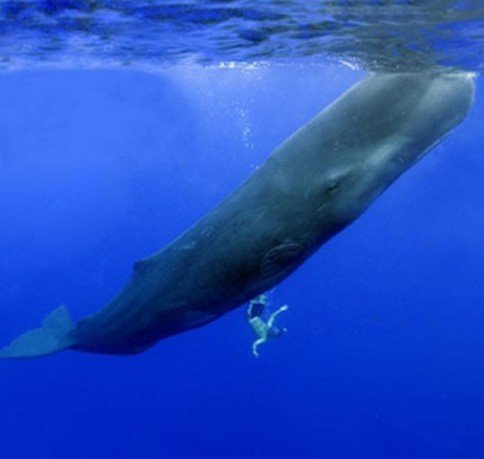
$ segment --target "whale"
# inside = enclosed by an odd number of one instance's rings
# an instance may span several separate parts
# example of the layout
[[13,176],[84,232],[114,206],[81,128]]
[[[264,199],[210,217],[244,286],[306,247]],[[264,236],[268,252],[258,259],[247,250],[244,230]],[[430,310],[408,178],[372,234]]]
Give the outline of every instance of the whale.
[[474,94],[474,79],[472,74],[447,72],[427,73],[378,73],[368,75],[345,92],[273,151],[262,166],[203,218],[158,252],[134,263],[131,279],[109,304],[89,317],[73,322],[65,305],[55,309],[39,326],[20,336],[0,351],[0,358],[27,358],[43,356],[67,350],[114,355],[132,355],[145,351],[164,338],[208,324],[270,289],[288,277],[325,243],[357,219],[387,188],[464,120],[472,105]]

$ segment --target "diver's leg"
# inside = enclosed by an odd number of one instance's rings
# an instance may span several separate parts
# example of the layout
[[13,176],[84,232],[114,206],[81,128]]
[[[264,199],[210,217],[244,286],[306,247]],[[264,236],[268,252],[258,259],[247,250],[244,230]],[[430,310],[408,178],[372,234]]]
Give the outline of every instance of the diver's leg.
[[259,354],[257,350],[258,346],[266,342],[266,338],[261,338],[253,342],[252,349],[253,354],[257,359],[259,356]]

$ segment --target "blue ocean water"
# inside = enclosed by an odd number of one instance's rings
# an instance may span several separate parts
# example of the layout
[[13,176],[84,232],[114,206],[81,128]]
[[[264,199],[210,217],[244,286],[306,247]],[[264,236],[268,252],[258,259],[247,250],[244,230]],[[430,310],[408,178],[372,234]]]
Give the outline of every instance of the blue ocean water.
[[[399,458],[478,459],[484,457],[484,300],[482,277],[484,270],[484,229],[482,127],[484,118],[483,81],[478,77],[475,104],[466,122],[390,188],[357,222],[335,238],[271,294],[271,307],[291,305],[281,321],[289,330],[284,337],[261,348],[261,359],[255,360],[249,351],[253,337],[240,308],[207,326],[160,342],[150,351],[134,357],[112,357],[68,352],[38,360],[0,362],[0,458],[109,458]],[[63,59],[49,51],[23,55],[9,47],[7,62],[22,62],[22,70],[0,73],[0,340],[2,344],[39,323],[54,308],[64,302],[78,319],[105,305],[129,278],[133,261],[159,249],[200,218],[261,164],[271,150],[365,74],[341,65],[307,63],[291,53],[283,54],[286,63],[237,66],[233,61],[250,61],[238,53],[226,64],[213,48],[200,45],[199,54],[214,61],[209,67],[163,59],[163,65],[141,56],[138,64],[122,68],[76,69],[74,49],[61,46]],[[33,28],[19,20],[42,8],[61,18],[94,4],[90,2],[5,2],[12,10],[7,23],[20,34]],[[86,56],[98,67],[110,67],[111,60],[90,51]],[[204,7],[233,8],[242,2],[198,2]],[[461,68],[477,70],[483,66],[474,53]],[[287,2],[268,4],[266,10],[275,15]],[[114,10],[129,2],[94,2]],[[173,36],[181,36],[175,22],[167,20]],[[482,49],[482,40],[465,49]],[[210,35],[206,30],[201,43],[208,44]],[[169,9],[179,19],[181,9]]]

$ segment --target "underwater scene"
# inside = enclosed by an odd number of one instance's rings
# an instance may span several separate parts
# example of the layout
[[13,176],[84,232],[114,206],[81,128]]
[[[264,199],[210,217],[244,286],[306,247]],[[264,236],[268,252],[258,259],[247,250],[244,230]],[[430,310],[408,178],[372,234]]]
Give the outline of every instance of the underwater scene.
[[0,0],[0,459],[287,459],[484,459],[484,79],[484,2],[480,0],[65,0]]

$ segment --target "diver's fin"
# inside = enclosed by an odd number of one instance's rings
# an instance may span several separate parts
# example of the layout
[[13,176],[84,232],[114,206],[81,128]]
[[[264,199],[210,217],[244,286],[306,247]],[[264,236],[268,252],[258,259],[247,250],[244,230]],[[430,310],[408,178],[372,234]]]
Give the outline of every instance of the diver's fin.
[[25,333],[16,339],[9,345],[0,350],[0,359],[29,358],[52,354],[61,351],[70,347],[73,343],[68,334],[74,327],[68,311],[64,305],[54,310],[49,316],[44,319],[41,328],[37,328]]

